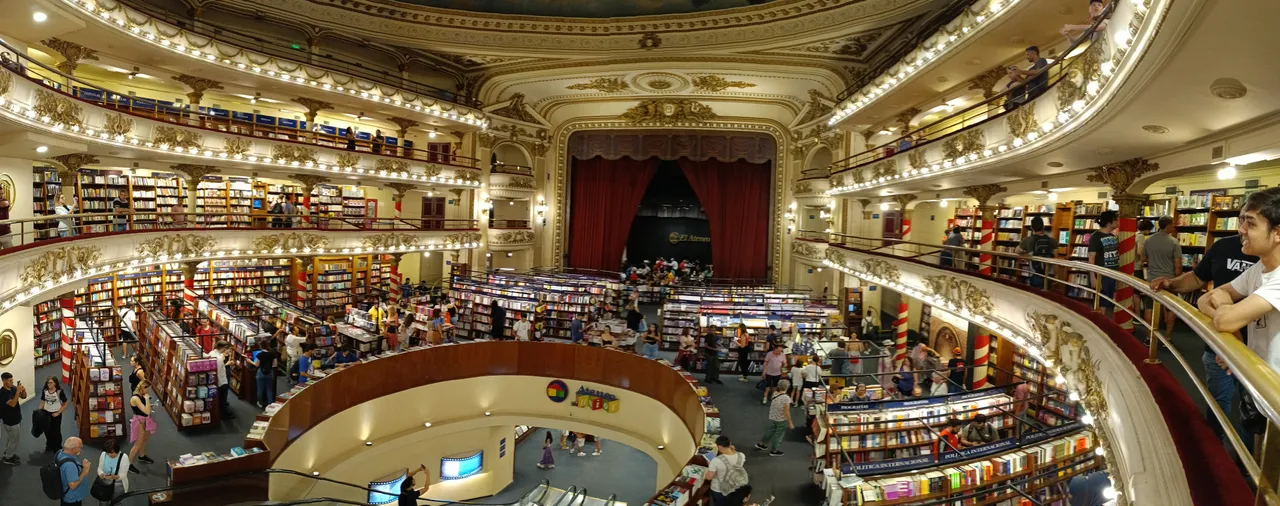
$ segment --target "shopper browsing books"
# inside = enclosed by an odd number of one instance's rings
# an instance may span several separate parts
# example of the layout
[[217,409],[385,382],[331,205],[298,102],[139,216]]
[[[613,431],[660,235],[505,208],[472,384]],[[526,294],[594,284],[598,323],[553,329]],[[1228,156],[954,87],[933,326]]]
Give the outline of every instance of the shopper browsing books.
[[217,390],[219,405],[221,412],[221,416],[226,419],[233,419],[234,415],[231,410],[228,397],[229,395],[229,387],[227,370],[227,364],[233,350],[231,344],[225,341],[219,341],[213,345],[213,350],[205,355],[208,358],[215,358],[217,362]]
[[309,343],[303,343],[301,346],[302,352],[296,364],[298,376],[298,384],[306,384],[315,377],[313,365],[314,347]]
[[529,341],[532,324],[525,318],[521,314],[517,313],[516,320],[512,325],[515,338],[518,341]]
[[770,350],[765,356],[763,362],[763,373],[765,385],[764,397],[762,399],[762,404],[767,404],[775,392],[784,393],[788,388],[779,388],[782,377],[782,369],[785,362],[785,356],[782,351],[782,346],[776,345],[770,345]]
[[708,383],[724,384],[719,378],[720,370],[720,361],[719,357],[721,337],[716,326],[712,326],[707,328],[705,333],[702,338],[702,343],[701,348],[704,356],[706,369],[705,374],[704,381]]
[[943,452],[953,451],[957,451],[962,447],[958,435],[961,430],[961,425],[958,419],[950,418],[944,422],[943,428],[938,432],[938,436],[934,445],[934,456],[940,456]]
[[294,378],[296,369],[296,365],[303,352],[302,347],[307,341],[306,333],[298,329],[296,334],[291,329],[284,339],[287,356],[287,370],[292,381],[297,381],[292,378]]
[[737,355],[737,365],[740,375],[739,382],[748,382],[748,370],[750,365],[751,339],[745,324],[739,324],[736,333],[734,344]]
[[274,402],[276,390],[276,370],[278,369],[280,360],[279,353],[275,351],[275,341],[268,339],[262,339],[259,343],[259,349],[250,355],[250,362],[256,369],[255,377],[256,387],[256,400],[258,407],[265,410],[268,405]]
[[[1108,210],[1100,214],[1095,220],[1099,228],[1090,235],[1088,245],[1088,261],[1092,264],[1118,271],[1120,267],[1119,258],[1119,240],[1113,233],[1118,222],[1117,212]],[[1097,276],[1100,280],[1097,289],[1102,298],[1099,307],[1108,314],[1112,313],[1114,304],[1110,301],[1114,300],[1116,288],[1116,279],[1105,276]]]
[[704,477],[710,484],[711,506],[723,506],[728,495],[748,485],[749,477],[744,467],[746,458],[744,454],[737,452],[727,436],[719,435],[715,441],[717,456],[712,458]]
[[965,426],[961,434],[960,442],[962,447],[967,447],[978,446],[994,442],[998,439],[998,433],[995,427],[988,421],[988,417],[984,414],[978,413]]

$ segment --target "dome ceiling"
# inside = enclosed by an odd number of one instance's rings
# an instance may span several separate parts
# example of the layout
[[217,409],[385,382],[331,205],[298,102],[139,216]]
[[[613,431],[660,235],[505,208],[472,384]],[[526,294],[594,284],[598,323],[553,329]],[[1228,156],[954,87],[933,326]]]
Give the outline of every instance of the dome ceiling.
[[399,0],[403,2],[424,6],[482,13],[567,18],[609,18],[666,15],[694,13],[764,4],[781,0],[600,0]]

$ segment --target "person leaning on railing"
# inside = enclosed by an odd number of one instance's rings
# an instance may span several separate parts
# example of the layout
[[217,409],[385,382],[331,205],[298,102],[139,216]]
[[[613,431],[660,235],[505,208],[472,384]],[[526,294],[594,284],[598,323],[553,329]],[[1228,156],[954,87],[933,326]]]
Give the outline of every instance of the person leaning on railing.
[[1024,70],[1012,65],[1006,68],[1010,80],[1009,87],[1012,89],[1004,105],[1006,110],[1012,110],[1035,99],[1048,88],[1048,74],[1046,70],[1049,65],[1048,61],[1040,55],[1040,50],[1038,46],[1030,46],[1025,51],[1026,60],[1032,64],[1029,68]]

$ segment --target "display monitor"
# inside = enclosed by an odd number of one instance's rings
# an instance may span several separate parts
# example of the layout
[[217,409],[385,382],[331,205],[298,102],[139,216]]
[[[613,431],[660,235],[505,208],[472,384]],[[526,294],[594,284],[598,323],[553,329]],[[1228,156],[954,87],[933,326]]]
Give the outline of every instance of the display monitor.
[[483,451],[478,451],[472,455],[461,457],[449,457],[441,459],[441,465],[440,474],[441,480],[455,480],[470,477],[480,473],[483,465]]

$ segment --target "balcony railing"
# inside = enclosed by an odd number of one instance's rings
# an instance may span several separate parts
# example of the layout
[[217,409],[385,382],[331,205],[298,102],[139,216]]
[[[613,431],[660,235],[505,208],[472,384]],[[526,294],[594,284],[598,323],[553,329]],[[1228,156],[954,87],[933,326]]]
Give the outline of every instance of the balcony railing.
[[216,230],[225,229],[250,230],[283,229],[315,231],[386,231],[409,232],[465,231],[477,230],[477,220],[466,219],[416,218],[376,218],[312,215],[285,216],[262,213],[200,213],[109,212],[105,213],[80,213],[0,221],[0,254],[48,243],[121,234],[166,231]]
[[489,224],[490,228],[497,229],[531,229],[530,220],[491,219],[490,219]]
[[524,165],[508,164],[502,162],[498,162],[491,165],[491,173],[497,173],[528,176],[532,177],[534,173],[532,168]]
[[316,54],[289,41],[278,40],[223,27],[212,27],[204,20],[196,21],[183,19],[175,16],[164,8],[142,0],[126,0],[119,3],[158,22],[173,25],[169,32],[180,30],[200,35],[218,43],[232,45],[277,57],[304,63],[329,71],[358,77],[384,86],[398,88],[418,94],[474,108],[480,108],[482,103],[476,99],[405,78],[399,73],[377,68],[349,58],[327,54]]
[[[830,175],[842,178],[847,173],[853,174],[853,183],[861,183],[892,175],[873,170],[870,174],[863,173],[862,169],[903,153],[923,159],[923,150],[927,147],[963,132],[1015,114],[1020,109],[1033,107],[1036,100],[1060,83],[1072,80],[1074,75],[1069,68],[1074,65],[1085,67],[1097,66],[1101,62],[1098,53],[1104,45],[1091,43],[1091,36],[1100,24],[1108,20],[1119,2],[1111,2],[1080,38],[1073,40],[1057,59],[1024,81],[1025,85],[1011,85],[1001,92],[959,111],[932,122],[904,132],[901,136],[835,162],[830,167]],[[1030,82],[1041,75],[1046,77],[1043,87],[1035,90]],[[1099,38],[1105,38],[1106,32],[1100,32]],[[1034,129],[1034,114],[1030,120]],[[921,164],[913,160],[911,166]]]
[[304,129],[258,124],[253,121],[225,117],[190,109],[190,104],[181,106],[144,97],[133,96],[81,80],[28,57],[4,41],[0,41],[0,61],[6,69],[45,89],[78,101],[133,116],[216,133],[259,138],[264,137],[275,141],[335,150],[361,152],[378,156],[475,169],[478,165],[478,159],[453,154],[452,150],[421,149],[389,144],[383,139],[374,138],[366,140]]
[[[829,247],[874,255],[895,256],[920,265],[980,274],[989,271],[1004,284],[1029,289],[1043,296],[1076,301],[1099,312],[1110,306],[1118,317],[1122,312],[1136,324],[1137,331],[1111,336],[1112,340],[1137,339],[1147,348],[1146,366],[1161,364],[1183,385],[1192,385],[1185,393],[1209,409],[1208,416],[1223,428],[1229,447],[1234,450],[1244,471],[1243,477],[1254,485],[1261,504],[1276,504],[1275,484],[1280,477],[1274,463],[1280,458],[1280,449],[1264,442],[1255,455],[1255,435],[1239,432],[1226,410],[1220,407],[1198,371],[1190,365],[1195,358],[1187,358],[1161,329],[1163,312],[1168,311],[1212,351],[1249,396],[1268,423],[1264,433],[1256,441],[1272,441],[1280,432],[1280,375],[1232,333],[1218,332],[1209,318],[1174,293],[1152,290],[1148,282],[1117,271],[1082,262],[961,247],[944,246],[892,239],[870,238],[835,233],[830,235]],[[840,257],[829,252],[825,263],[846,273],[871,274],[866,266],[840,263]],[[1133,291],[1132,304],[1125,304],[1117,294],[1126,289]],[[1239,472],[1232,467],[1213,471],[1225,474]],[[1200,353],[1200,346],[1182,347]],[[1181,443],[1182,434],[1174,434],[1174,441]],[[1180,416],[1199,416],[1192,412]]]

